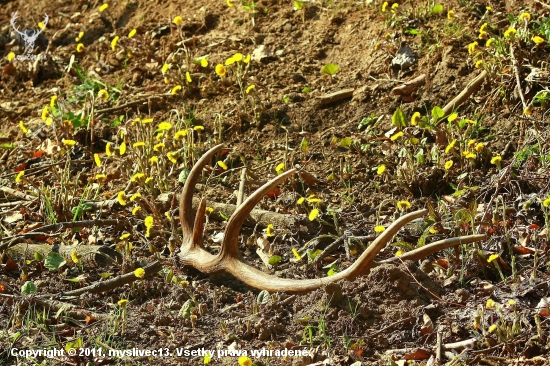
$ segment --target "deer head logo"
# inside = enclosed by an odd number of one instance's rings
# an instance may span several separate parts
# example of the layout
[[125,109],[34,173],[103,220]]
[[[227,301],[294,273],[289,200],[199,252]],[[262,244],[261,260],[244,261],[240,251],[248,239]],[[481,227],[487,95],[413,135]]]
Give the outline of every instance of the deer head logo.
[[12,16],[11,20],[11,24],[13,28],[21,37],[24,41],[26,46],[25,48],[27,56],[31,56],[30,55],[34,49],[35,42],[40,34],[41,34],[46,27],[49,19],[48,15],[46,13],[43,23],[43,27],[39,30],[32,30],[28,29],[22,32],[18,30],[16,23],[18,16],[17,10]]

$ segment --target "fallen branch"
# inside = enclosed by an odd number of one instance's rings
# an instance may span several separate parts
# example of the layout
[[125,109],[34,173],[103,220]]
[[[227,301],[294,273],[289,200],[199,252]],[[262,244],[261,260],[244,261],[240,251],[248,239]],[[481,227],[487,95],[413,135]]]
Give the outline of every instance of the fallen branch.
[[17,190],[7,187],[4,186],[0,186],[0,192],[13,196],[20,199],[28,201],[32,201],[36,199],[37,197],[25,194]]
[[391,92],[395,95],[401,95],[405,96],[413,94],[418,88],[424,85],[425,85],[426,75],[422,74],[417,77],[411,80],[406,82],[403,84],[393,88]]
[[[139,279],[133,272],[131,272],[106,281],[95,283],[95,284],[78,289],[66,292],[60,294],[61,297],[79,296],[86,293],[91,294],[95,294],[109,291],[122,286],[133,282]],[[156,261],[143,268],[145,272],[144,278],[149,277],[157,273],[162,269],[162,264],[158,261]]]
[[9,305],[13,306],[15,303],[20,304],[24,307],[35,306],[37,305],[44,308],[53,310],[56,313],[63,309],[66,316],[80,320],[85,320],[89,317],[99,320],[105,320],[109,319],[109,315],[94,312],[80,308],[72,304],[50,299],[46,299],[35,296],[25,296],[6,294],[0,294],[0,300]]
[[522,90],[521,83],[519,68],[518,63],[515,57],[513,43],[511,43],[510,46],[510,54],[515,75],[518,91],[523,107],[523,111],[527,110],[527,106],[524,95]]
[[70,264],[73,264],[71,256],[74,251],[83,265],[101,267],[111,264],[114,262],[122,263],[122,258],[121,254],[114,250],[104,246],[90,245],[60,245],[55,247],[49,244],[17,244],[10,247],[5,250],[5,256],[16,262],[34,258],[35,252],[44,257],[54,250]]
[[353,88],[348,88],[339,91],[321,96],[317,98],[318,102],[320,105],[324,105],[328,104],[344,99],[351,98],[355,89]]
[[34,229],[28,233],[40,233],[52,231],[57,231],[62,229],[73,228],[77,227],[80,228],[84,227],[105,226],[117,225],[121,224],[125,224],[128,222],[123,220],[115,219],[102,219],[98,220],[87,220],[71,222],[63,222],[44,226]]
[[450,102],[443,108],[445,116],[449,114],[460,106],[467,99],[475,92],[477,91],[485,79],[487,75],[487,71],[482,71],[480,74],[467,84],[465,88]]

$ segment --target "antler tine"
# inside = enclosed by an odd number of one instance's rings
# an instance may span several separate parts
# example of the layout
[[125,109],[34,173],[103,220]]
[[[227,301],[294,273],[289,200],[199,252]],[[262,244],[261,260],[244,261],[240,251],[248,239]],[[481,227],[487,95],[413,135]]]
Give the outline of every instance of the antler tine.
[[196,213],[193,231],[192,240],[189,244],[190,249],[203,248],[203,236],[205,220],[206,200],[207,199],[203,198],[200,203]]
[[229,257],[240,257],[240,253],[238,249],[238,238],[240,230],[244,222],[252,210],[261,199],[269,192],[288,177],[296,173],[297,169],[292,169],[267,182],[246,199],[236,210],[230,218],[225,230],[223,243],[219,256],[222,259]]
[[191,170],[188,176],[182,191],[180,201],[180,222],[184,236],[191,236],[193,232],[192,201],[195,186],[201,175],[204,167],[218,151],[223,147],[220,144],[213,147],[204,154],[196,163]]
[[317,289],[330,283],[339,281],[343,279],[350,280],[354,280],[358,275],[363,274],[370,268],[374,258],[379,251],[386,245],[401,228],[409,222],[426,214],[427,210],[424,209],[402,216],[389,226],[367,249],[357,260],[354,264],[343,271],[332,276],[315,279],[298,280],[290,279],[284,279],[269,275],[242,261],[242,259],[233,257],[227,258],[220,264],[223,265],[223,269],[231,274],[243,282],[255,288],[270,291],[284,291],[292,293],[303,293]]

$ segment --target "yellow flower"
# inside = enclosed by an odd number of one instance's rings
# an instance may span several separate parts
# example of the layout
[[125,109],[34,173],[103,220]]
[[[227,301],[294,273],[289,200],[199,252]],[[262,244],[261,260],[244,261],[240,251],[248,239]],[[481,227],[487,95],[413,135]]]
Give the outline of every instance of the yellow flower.
[[200,131],[204,130],[204,127],[202,126],[195,126],[192,128],[196,131]]
[[179,26],[183,23],[183,20],[181,16],[177,16],[173,19],[173,23]]
[[473,54],[475,51],[478,45],[478,42],[473,42],[468,45],[468,52],[469,54]]
[[279,164],[278,164],[275,169],[278,174],[280,174],[284,171],[285,167],[285,163],[284,162]]
[[79,258],[77,253],[76,250],[73,250],[71,253],[71,258],[73,262],[74,263],[76,264],[80,262],[80,258]]
[[242,53],[235,53],[233,56],[234,61],[236,62],[241,61],[243,60],[243,56]]
[[409,140],[412,145],[417,145],[419,143],[419,139],[414,137],[411,137],[413,138],[409,138],[411,139]]
[[445,149],[445,153],[447,153],[448,154],[454,147],[457,141],[456,139],[455,139],[451,141]]
[[476,60],[475,67],[478,68],[483,64],[483,60],[478,60],[477,62]]
[[386,229],[385,227],[381,225],[377,225],[376,227],[375,225],[374,231],[377,233],[381,233],[385,231]]
[[502,157],[499,155],[494,156],[491,160],[491,164],[499,166],[502,160]]
[[538,36],[533,36],[532,41],[536,44],[538,45],[544,43],[545,41],[542,37]]
[[382,165],[378,166],[377,170],[377,174],[380,175],[381,175],[386,171],[386,167],[383,163]]
[[164,214],[166,218],[170,220],[171,219],[171,215],[170,211],[166,211]]
[[273,224],[268,224],[267,228],[266,229],[266,235],[269,237],[273,237],[274,235],[274,229]]
[[62,139],[63,144],[67,146],[73,146],[77,143],[75,142],[77,141],[71,140]]
[[455,12],[454,10],[449,10],[447,16],[448,19],[451,20],[454,18]]
[[9,62],[10,62],[15,58],[15,54],[14,52],[10,52],[7,57]]
[[305,199],[304,197],[300,197],[297,201],[296,203],[299,205],[302,205],[304,203]]
[[481,152],[484,148],[486,146],[482,143],[478,143],[475,147],[475,149],[477,152]]
[[186,75],[186,79],[188,83],[192,83],[192,79],[190,74],[187,70]]
[[235,58],[234,60],[233,56],[231,57],[227,59],[226,58],[225,65],[227,66],[231,65],[235,63]]
[[508,302],[509,307],[510,306],[514,306],[516,303],[516,301],[512,299],[511,298]]
[[401,131],[398,132],[392,136],[390,137],[391,141],[394,141],[403,136],[403,132]]
[[166,146],[165,145],[164,143],[159,143],[155,145],[153,146],[155,147],[153,147],[155,151],[158,151]]
[[452,160],[448,160],[445,164],[445,170],[449,170],[453,165],[453,161]]
[[292,251],[297,260],[300,261],[302,258],[299,253],[295,248],[292,248]]
[[126,143],[124,142],[122,142],[119,148],[119,151],[120,155],[124,155],[126,151]]
[[84,35],[84,33],[82,30],[75,39],[76,42],[79,42]]
[[147,216],[144,220],[144,224],[146,228],[146,237],[149,237],[150,235],[150,231],[153,225],[154,221],[153,217],[151,216]]
[[158,163],[158,157],[156,156],[152,156],[149,160],[150,163]]
[[171,63],[165,63],[162,67],[161,72],[162,70],[163,75],[164,74],[171,68]]
[[407,210],[411,207],[411,203],[409,201],[403,200],[397,202],[397,208],[400,210]]
[[162,140],[164,137],[164,132],[160,132],[160,134],[159,132],[155,138],[158,141]]
[[111,48],[114,52],[115,51],[117,43],[119,39],[119,36],[115,36],[112,41],[111,44]]
[[395,13],[395,12],[397,9],[399,5],[398,3],[393,3],[395,4],[392,4],[391,8],[391,12],[394,13]]
[[99,156],[96,152],[94,155],[94,160],[97,166],[100,167],[101,165],[101,161]]
[[164,77],[164,83],[168,85],[170,83],[170,79],[168,77]]
[[249,54],[247,54],[247,55],[243,60],[244,63],[247,64],[249,63],[251,59],[251,55]]
[[174,139],[177,140],[179,140],[184,137],[187,136],[187,130],[179,130],[179,132],[178,130],[174,136]]
[[20,183],[22,178],[24,175],[24,171],[25,170],[21,171],[16,175],[15,179],[15,183]]
[[215,68],[215,71],[218,76],[223,77],[226,75],[226,68],[221,64],[217,64]]
[[172,95],[176,95],[182,88],[182,86],[180,85],[176,85],[173,89],[172,87],[171,93]]
[[146,184],[150,183],[153,179],[152,177],[147,177],[149,178],[146,178],[145,182]]
[[222,161],[218,161],[217,163],[223,170],[227,170],[228,168],[226,164]]
[[108,5],[109,4],[105,3],[99,8],[100,13],[101,12],[105,11],[108,7]]
[[24,122],[21,120],[19,123],[20,128],[25,134],[28,133],[29,130],[25,127]]
[[144,177],[146,175],[143,173],[137,172],[139,173],[134,174],[131,179],[132,182],[136,182],[136,180],[138,180]]
[[480,39],[485,39],[487,36],[487,32],[480,32],[479,36],[477,37]]
[[462,154],[466,157],[464,158],[470,159],[474,159],[478,156],[475,153],[466,151]]
[[144,278],[145,276],[145,270],[143,268],[139,268],[134,271],[134,275],[138,278]]
[[45,120],[46,125],[50,126],[53,122],[52,118],[50,117],[46,118],[46,122]]
[[129,38],[132,38],[136,35],[137,31],[136,29],[133,29],[128,35]]
[[491,6],[486,6],[486,12],[492,12],[493,10]]
[[450,122],[452,122],[458,118],[458,113],[455,112],[448,116],[447,120]]
[[544,207],[549,207],[550,205],[550,197],[549,197],[545,199],[542,203]]
[[109,141],[106,145],[106,155],[108,156],[112,156],[111,145],[111,144]]
[[486,303],[486,307],[487,309],[491,309],[494,308],[496,303],[490,298],[489,298]]
[[482,33],[486,33],[487,31],[488,24],[486,23],[484,23],[480,28],[479,32]]
[[42,120],[46,121],[46,120],[48,116],[49,110],[48,111],[48,106],[45,106],[42,111],[41,118]]
[[246,356],[241,356],[240,358],[239,356],[238,362],[239,366],[251,366],[252,364],[252,360]]
[[529,13],[525,12],[521,14],[520,13],[519,20],[522,22],[526,20],[529,21],[531,20],[531,15]]
[[153,118],[149,118],[141,120],[142,125],[143,124],[147,124],[153,122]]
[[76,47],[77,52],[81,53],[82,52],[84,51],[84,45],[82,43],[78,43]]
[[492,254],[488,259],[487,261],[490,263],[491,262],[498,258],[500,256],[497,254]]
[[411,120],[411,125],[416,126],[420,120],[421,114],[418,112],[416,112],[412,115]]
[[374,45],[373,49],[376,51],[380,49],[381,44],[382,43],[378,42]]
[[106,180],[107,176],[104,174],[96,174],[95,177],[96,180],[102,180],[102,181]]
[[177,163],[177,159],[175,155],[174,156],[174,152],[168,152],[166,155],[169,160],[174,164]]
[[158,129],[162,131],[166,131],[171,129],[172,128],[172,124],[169,122],[163,122],[159,124]]
[[208,59],[206,58],[202,58],[200,61],[200,63],[201,67],[206,68],[208,65]]
[[404,253],[404,251],[400,250],[398,250],[395,254],[396,257],[402,256]]
[[133,208],[132,211],[132,215],[136,215],[139,210],[140,212],[141,208],[140,206],[137,206]]
[[307,198],[307,201],[310,203],[320,203],[323,201],[317,197],[313,194],[311,195]]
[[384,2],[382,5],[381,11],[383,12],[387,12],[386,11],[388,5],[388,2]]
[[57,99],[57,95],[53,95],[51,98],[50,103],[50,107],[53,109],[55,107]]
[[254,88],[255,90],[255,85],[253,84],[251,85],[246,88],[246,94],[249,94],[251,90],[252,91]]
[[308,217],[310,221],[314,221],[316,217],[317,217],[319,213],[318,209],[314,209],[309,213],[309,217]]
[[125,199],[125,192],[123,191],[119,191],[117,195],[117,199],[118,203],[122,206],[125,206],[127,203]]
[[488,330],[489,333],[493,333],[497,328],[497,324],[494,324],[490,326]]
[[99,98],[105,101],[106,100],[109,98],[109,94],[108,94],[107,90],[103,89],[98,92],[98,98]]
[[[128,302],[128,300],[126,299],[122,299],[118,301],[118,305],[121,306],[126,306]],[[106,5],[105,3],[104,5]]]
[[132,146],[135,148],[145,146],[145,142],[139,141],[137,142],[135,142]]
[[492,46],[495,41],[495,39],[494,38],[489,38],[491,39],[487,40],[486,45],[487,48],[493,47]]
[[504,32],[504,36],[508,38],[512,37],[513,36],[514,36],[517,31],[515,28],[511,27],[509,28]]

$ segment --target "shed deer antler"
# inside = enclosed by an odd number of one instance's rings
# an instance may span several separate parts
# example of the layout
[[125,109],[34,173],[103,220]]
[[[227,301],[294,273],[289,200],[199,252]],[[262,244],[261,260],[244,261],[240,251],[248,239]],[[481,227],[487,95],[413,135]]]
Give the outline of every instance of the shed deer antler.
[[[202,239],[205,220],[206,199],[202,199],[196,213],[194,224],[192,214],[192,199],[195,186],[202,173],[203,168],[223,146],[217,145],[204,154],[192,169],[188,176],[181,195],[180,204],[180,218],[183,234],[183,242],[179,256],[183,264],[191,266],[204,273],[214,273],[223,272],[228,273],[251,287],[272,292],[279,291],[285,291],[291,293],[304,293],[343,279],[352,280],[358,276],[367,273],[371,266],[376,255],[397,233],[407,223],[426,214],[427,210],[421,210],[407,214],[399,218],[374,240],[356,261],[349,268],[332,276],[316,279],[307,279],[299,280],[279,278],[265,273],[253,267],[242,258],[238,248],[238,238],[241,227],[249,214],[262,197],[287,178],[296,173],[296,169],[290,170],[269,181],[257,190],[237,208],[229,220],[225,232],[220,252],[216,255],[211,254],[205,250]],[[406,259],[416,259],[424,257],[450,246],[470,243],[484,239],[485,235],[473,235],[449,239],[427,245],[412,252],[409,258],[406,254],[399,258]]]

